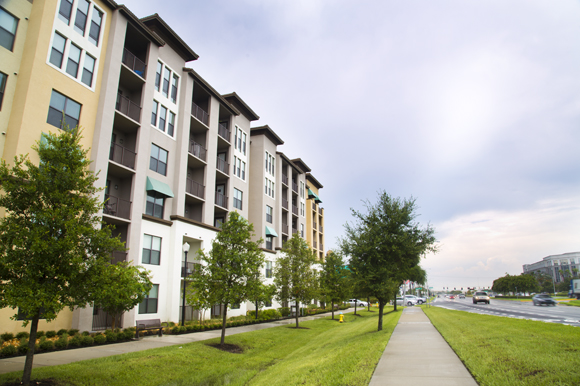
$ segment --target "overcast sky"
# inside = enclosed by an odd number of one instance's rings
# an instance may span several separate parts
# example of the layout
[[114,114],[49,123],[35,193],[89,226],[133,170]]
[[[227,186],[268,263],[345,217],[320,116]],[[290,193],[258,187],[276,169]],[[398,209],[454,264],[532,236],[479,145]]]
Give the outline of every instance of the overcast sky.
[[439,289],[443,287],[491,286],[493,280],[507,273],[520,275],[523,264],[536,262],[549,255],[580,250],[580,2],[569,0],[461,0],[405,1],[279,0],[128,0],[123,2],[140,18],[157,12],[201,58],[188,64],[221,93],[237,92],[261,118],[254,126],[268,124],[286,143],[279,149],[291,158],[302,158],[324,186],[320,194],[325,210],[325,250],[334,248],[346,222],[352,221],[350,208],[363,209],[363,199],[375,202],[380,189],[398,198],[416,197],[420,223],[434,225],[441,250],[421,262],[429,276],[429,285]]

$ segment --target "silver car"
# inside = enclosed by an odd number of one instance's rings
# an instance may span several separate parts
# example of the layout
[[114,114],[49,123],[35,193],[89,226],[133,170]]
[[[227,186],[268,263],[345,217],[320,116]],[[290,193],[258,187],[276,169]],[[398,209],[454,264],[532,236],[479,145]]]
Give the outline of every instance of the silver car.
[[410,298],[404,297],[406,298],[401,297],[397,297],[396,299],[397,305],[402,305],[413,306],[417,304],[417,299],[413,297],[408,297]]

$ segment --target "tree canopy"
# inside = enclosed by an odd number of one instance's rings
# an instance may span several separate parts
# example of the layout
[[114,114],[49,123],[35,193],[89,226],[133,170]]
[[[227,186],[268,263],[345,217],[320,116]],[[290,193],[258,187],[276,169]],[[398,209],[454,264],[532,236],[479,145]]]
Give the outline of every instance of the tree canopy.
[[530,274],[510,275],[506,273],[506,276],[494,280],[492,288],[494,292],[505,294],[509,292],[537,292],[540,288],[539,284],[535,276]]
[[334,304],[339,303],[349,298],[351,292],[350,281],[351,274],[350,270],[346,267],[343,256],[336,252],[330,251],[322,264],[322,269],[320,273],[320,283],[321,295],[327,298],[331,302],[332,314],[332,319],[334,319]]
[[365,200],[366,213],[351,209],[352,214],[355,220],[353,224],[345,224],[345,236],[339,240],[342,252],[350,258],[350,265],[359,278],[364,281],[372,295],[376,297],[379,303],[379,314],[378,331],[382,330],[382,318],[384,306],[391,300],[395,298],[398,287],[406,280],[410,279],[418,273],[416,269],[421,259],[426,253],[437,251],[434,229],[430,224],[423,228],[416,220],[416,202],[414,198],[407,199],[393,198],[382,190],[375,205]]

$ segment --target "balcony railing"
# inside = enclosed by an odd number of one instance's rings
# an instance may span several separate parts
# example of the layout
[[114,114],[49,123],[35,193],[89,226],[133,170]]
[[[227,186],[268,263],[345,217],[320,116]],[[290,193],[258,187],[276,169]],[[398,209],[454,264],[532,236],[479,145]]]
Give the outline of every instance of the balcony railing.
[[292,213],[297,216],[298,216],[298,207],[294,205],[292,205]]
[[187,178],[186,181],[186,192],[203,199],[205,198],[204,196],[205,186],[193,180],[194,179]]
[[127,253],[125,252],[117,251],[113,251],[111,254],[111,264],[116,264],[120,262],[123,262],[127,260]]
[[317,228],[317,223],[315,222],[313,222],[313,229],[316,230]]
[[126,219],[130,219],[131,203],[130,201],[106,194],[105,195],[105,199],[106,201],[104,205],[103,213],[109,215]]
[[182,278],[190,275],[194,271],[195,267],[195,263],[189,262],[188,262],[185,267],[182,262],[181,272],[181,276]]
[[323,245],[324,244],[320,243],[320,248],[318,249],[323,250],[324,250]]
[[288,234],[288,228],[289,230],[288,224],[284,224],[283,222],[282,227],[282,233],[287,234]]
[[292,190],[296,193],[298,193],[298,184],[294,182],[292,182]]
[[227,209],[228,207],[228,197],[222,194],[223,193],[216,192],[215,197],[215,204],[219,206]]
[[218,126],[218,134],[223,138],[230,142],[231,138],[231,133],[227,126],[221,123]]
[[316,203],[314,202],[312,202],[312,210],[316,211]]
[[141,107],[137,104],[125,97],[120,94],[118,94],[116,106],[116,110],[117,110],[135,121],[140,122]]
[[298,233],[298,229],[294,228],[292,228],[292,234],[294,234]]
[[319,229],[319,232],[322,233],[323,233],[323,226],[321,225]]
[[145,79],[146,69],[146,64],[138,58],[132,53],[127,49],[125,48],[123,53],[122,62],[128,67],[135,72],[135,73]]
[[192,140],[190,140],[189,147],[189,153],[193,154],[196,157],[204,161],[206,161],[207,151],[203,146],[199,144]]
[[282,183],[286,185],[288,185],[288,176],[283,174],[282,175]]
[[136,168],[135,167],[135,161],[136,153],[118,144],[111,143],[109,159],[115,162],[123,165],[132,169]]
[[318,211],[320,215],[323,215],[323,208],[319,207],[319,210]]
[[315,241],[313,241],[313,248],[316,249],[317,249],[317,242]]
[[192,103],[192,110],[191,114],[206,125],[209,126],[209,116],[207,112],[193,102]]
[[282,199],[282,207],[287,210],[288,210],[288,200],[286,199]]
[[217,169],[221,171],[226,174],[229,174],[229,164],[224,160],[218,157],[217,160]]

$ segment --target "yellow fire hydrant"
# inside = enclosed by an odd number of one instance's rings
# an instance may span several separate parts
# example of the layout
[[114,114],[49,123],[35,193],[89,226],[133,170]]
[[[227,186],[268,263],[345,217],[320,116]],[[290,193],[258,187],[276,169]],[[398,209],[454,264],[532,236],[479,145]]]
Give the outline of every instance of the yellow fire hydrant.
[[342,313],[341,311],[339,319],[339,323],[343,323],[344,319],[344,315]]

